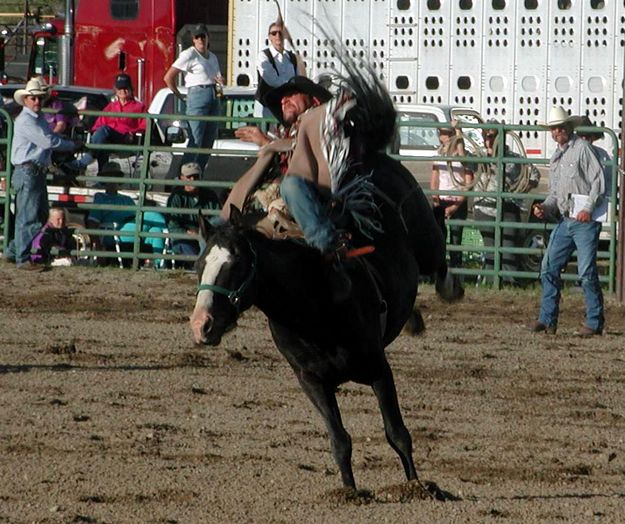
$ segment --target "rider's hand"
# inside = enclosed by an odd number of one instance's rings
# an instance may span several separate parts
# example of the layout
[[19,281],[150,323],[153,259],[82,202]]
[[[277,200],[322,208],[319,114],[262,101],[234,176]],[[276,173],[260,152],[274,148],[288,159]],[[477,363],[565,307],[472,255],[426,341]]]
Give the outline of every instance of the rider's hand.
[[258,127],[254,126],[244,126],[236,129],[234,135],[238,138],[243,141],[247,142],[251,142],[261,147],[270,143],[271,141],[267,135],[261,131]]

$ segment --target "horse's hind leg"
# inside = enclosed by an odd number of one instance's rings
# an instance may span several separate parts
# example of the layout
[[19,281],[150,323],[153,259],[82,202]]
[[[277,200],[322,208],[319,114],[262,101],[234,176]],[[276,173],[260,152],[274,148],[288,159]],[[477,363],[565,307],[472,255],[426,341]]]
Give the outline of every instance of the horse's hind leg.
[[302,388],[306,394],[321,414],[327,427],[331,444],[331,449],[335,460],[340,470],[344,486],[355,488],[355,484],[351,462],[352,448],[351,437],[344,428],[335,394],[334,388],[319,381],[296,373]]
[[412,442],[411,437],[403,421],[400,410],[394,381],[391,369],[387,362],[384,360],[382,372],[379,378],[371,384],[378,401],[383,418],[385,432],[387,440],[393,449],[398,453],[405,471],[408,480],[418,479],[412,456]]

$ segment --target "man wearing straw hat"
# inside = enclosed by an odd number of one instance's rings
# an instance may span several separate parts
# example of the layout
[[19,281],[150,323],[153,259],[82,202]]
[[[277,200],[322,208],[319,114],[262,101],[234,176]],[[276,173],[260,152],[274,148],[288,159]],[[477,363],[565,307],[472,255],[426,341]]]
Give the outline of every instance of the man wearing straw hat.
[[599,280],[596,260],[601,223],[593,219],[593,212],[597,207],[604,192],[605,184],[603,170],[589,142],[581,139],[573,131],[580,118],[570,116],[562,107],[553,107],[550,111],[548,120],[540,124],[548,127],[557,146],[550,160],[550,192],[544,202],[533,207],[533,214],[541,219],[549,217],[558,222],[551,234],[541,267],[542,297],[538,321],[531,327],[531,331],[555,334],[557,327],[562,282],[561,273],[576,249],[578,274],[584,292],[586,307],[585,324],[575,333],[581,336],[601,335],[604,327],[604,313],[603,298]]
[[83,142],[66,139],[50,131],[49,126],[41,111],[43,101],[48,95],[48,87],[38,78],[33,78],[26,84],[25,88],[16,90],[13,98],[23,109],[15,121],[13,139],[11,147],[11,161],[15,167],[11,181],[16,197],[15,236],[7,251],[7,260],[15,259],[18,269],[39,271],[44,267],[33,264],[30,260],[31,241],[47,220],[49,208],[46,181],[46,172],[51,160],[51,151],[75,151],[83,147]]

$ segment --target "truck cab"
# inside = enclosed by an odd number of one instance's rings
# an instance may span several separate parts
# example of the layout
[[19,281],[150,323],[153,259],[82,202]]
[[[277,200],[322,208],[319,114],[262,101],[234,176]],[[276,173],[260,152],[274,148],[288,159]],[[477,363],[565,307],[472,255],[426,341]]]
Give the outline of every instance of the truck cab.
[[[226,75],[226,41],[227,37],[225,7],[191,0],[75,0],[76,9],[70,26],[72,42],[69,59],[71,74],[69,84],[74,85],[107,88],[111,88],[115,75],[123,71],[131,76],[136,97],[148,105],[158,90],[164,86],[163,76],[174,61],[179,51],[192,44],[187,28],[199,22],[207,23],[211,36],[211,51],[217,55],[222,69],[222,74]],[[27,77],[42,75],[49,84],[58,84],[62,74],[61,69],[64,65],[61,41],[67,27],[64,19],[58,18],[44,25],[34,35]]]

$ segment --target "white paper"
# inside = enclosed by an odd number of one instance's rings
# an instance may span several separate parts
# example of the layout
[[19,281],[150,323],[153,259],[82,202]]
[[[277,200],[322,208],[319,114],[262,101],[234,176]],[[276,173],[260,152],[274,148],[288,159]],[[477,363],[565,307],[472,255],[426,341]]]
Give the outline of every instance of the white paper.
[[[608,221],[608,198],[602,197],[599,201],[598,205],[596,206],[591,215],[592,220],[603,223]],[[571,194],[571,206],[570,215],[572,218],[576,217],[579,212],[584,209],[589,197],[587,195],[577,194]]]

